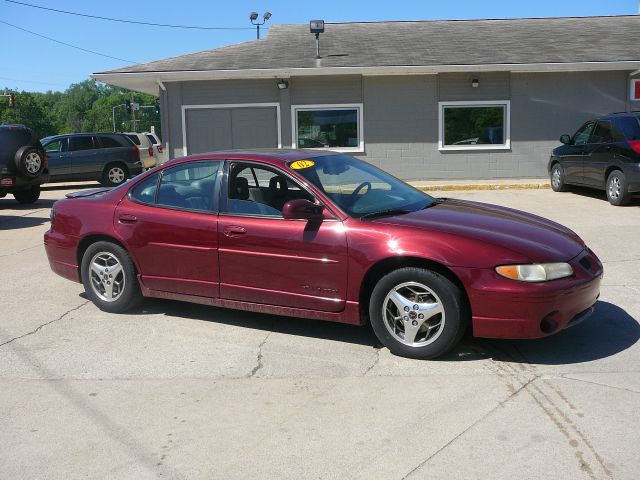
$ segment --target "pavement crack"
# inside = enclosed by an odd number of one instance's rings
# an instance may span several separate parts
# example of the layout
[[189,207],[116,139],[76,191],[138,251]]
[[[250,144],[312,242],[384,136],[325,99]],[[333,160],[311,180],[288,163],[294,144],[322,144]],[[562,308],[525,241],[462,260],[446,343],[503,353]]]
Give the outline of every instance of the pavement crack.
[[247,377],[250,378],[254,377],[257,372],[263,368],[263,353],[262,351],[263,347],[272,333],[274,332],[270,331],[261,342],[258,347],[257,362],[256,366],[255,366]]
[[16,255],[25,251],[40,247],[42,246],[42,243],[38,243],[40,244],[35,245],[22,249],[18,251],[7,254],[0,255],[0,258]]
[[640,391],[623,387],[615,386],[603,383],[586,380],[573,377],[570,377],[565,374],[558,378],[580,382],[595,385],[613,389],[625,391],[632,393],[640,394]]
[[33,330],[22,335],[13,338],[5,342],[0,344],[0,348],[15,341],[37,333],[45,327],[61,320],[68,315],[73,312],[78,310],[89,303],[91,301],[87,300],[78,306],[66,311],[58,317],[54,319],[39,326]]
[[362,376],[367,376],[367,375],[379,362],[382,348],[380,347],[373,347],[376,353],[375,358],[373,362],[365,371]]
[[511,392],[505,399],[501,401],[494,407],[459,433],[448,442],[406,474],[401,480],[405,480],[430,461],[453,444],[465,434],[491,416],[496,411],[501,408],[527,387],[535,381],[539,379],[542,375],[536,375]]

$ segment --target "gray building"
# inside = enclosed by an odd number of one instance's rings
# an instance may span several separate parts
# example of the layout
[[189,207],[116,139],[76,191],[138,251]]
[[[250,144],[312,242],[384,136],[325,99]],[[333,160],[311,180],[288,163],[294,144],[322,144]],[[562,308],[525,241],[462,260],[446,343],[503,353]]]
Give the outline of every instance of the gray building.
[[640,102],[634,99],[633,80],[640,78],[640,16],[572,18],[358,23],[329,23],[320,38],[320,58],[316,58],[316,42],[307,25],[273,25],[264,39],[93,74],[100,81],[160,96],[163,140],[171,157],[223,149],[264,147],[323,148],[349,152],[404,179],[544,177],[549,153],[562,133],[573,133],[585,120],[603,113],[640,109]]

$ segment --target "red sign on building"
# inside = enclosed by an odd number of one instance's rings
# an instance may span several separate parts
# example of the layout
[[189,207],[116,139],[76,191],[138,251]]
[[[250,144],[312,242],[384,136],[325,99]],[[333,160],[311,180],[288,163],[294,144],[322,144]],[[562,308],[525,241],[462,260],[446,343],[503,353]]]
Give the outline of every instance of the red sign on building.
[[640,101],[640,79],[635,79],[631,80],[631,100],[634,101]]

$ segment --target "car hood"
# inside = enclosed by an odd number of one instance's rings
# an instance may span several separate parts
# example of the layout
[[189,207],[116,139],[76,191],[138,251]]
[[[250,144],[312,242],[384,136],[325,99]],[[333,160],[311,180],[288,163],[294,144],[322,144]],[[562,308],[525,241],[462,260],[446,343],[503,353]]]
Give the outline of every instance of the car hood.
[[503,207],[475,202],[447,199],[442,199],[441,203],[426,209],[400,215],[378,219],[374,222],[417,228],[459,236],[504,248],[528,258],[533,262],[545,262],[568,261],[580,253],[586,247],[580,237],[568,228],[544,218],[524,212]]

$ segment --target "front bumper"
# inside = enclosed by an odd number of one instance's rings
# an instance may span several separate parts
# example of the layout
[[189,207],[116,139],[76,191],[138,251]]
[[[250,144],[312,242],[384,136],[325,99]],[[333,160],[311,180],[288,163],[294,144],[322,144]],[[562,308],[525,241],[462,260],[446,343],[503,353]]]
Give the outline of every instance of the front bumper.
[[514,281],[501,277],[492,270],[480,269],[454,269],[466,286],[472,312],[473,335],[478,337],[520,339],[545,337],[582,321],[589,315],[600,294],[600,283],[603,272],[602,264],[590,250],[585,250],[569,262],[573,267],[574,275],[569,278],[540,283],[530,283]]

